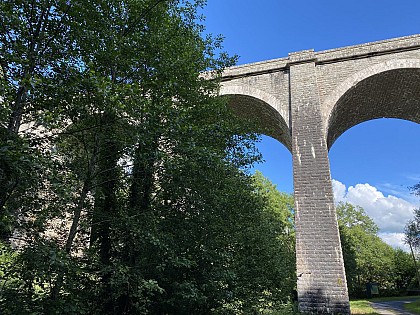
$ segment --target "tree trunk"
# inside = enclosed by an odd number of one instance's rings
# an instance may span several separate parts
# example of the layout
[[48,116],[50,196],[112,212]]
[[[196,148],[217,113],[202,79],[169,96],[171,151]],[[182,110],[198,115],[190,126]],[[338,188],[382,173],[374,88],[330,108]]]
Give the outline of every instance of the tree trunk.
[[420,276],[417,263],[414,252],[412,247],[411,242],[408,242],[411,252],[415,268],[416,272],[417,279],[418,283],[418,287],[420,288]]

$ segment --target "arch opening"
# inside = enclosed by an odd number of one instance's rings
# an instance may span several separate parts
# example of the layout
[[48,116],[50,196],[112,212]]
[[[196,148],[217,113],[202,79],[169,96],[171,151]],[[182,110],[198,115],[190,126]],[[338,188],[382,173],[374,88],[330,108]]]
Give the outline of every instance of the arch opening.
[[285,119],[283,116],[276,108],[278,107],[274,98],[269,96],[261,97],[250,95],[255,93],[237,93],[236,89],[226,88],[221,91],[220,95],[228,97],[228,105],[238,117],[255,121],[261,129],[262,133],[275,139],[281,143],[291,152],[292,145],[291,136],[288,125],[286,122],[287,116]]
[[238,117],[251,120],[256,122],[259,128],[258,133],[262,134],[261,142],[257,143],[257,147],[264,158],[264,161],[254,166],[252,170],[262,172],[264,176],[267,176],[273,183],[277,185],[279,190],[284,192],[293,193],[292,157],[291,154],[292,144],[290,131],[287,122],[288,118],[288,114],[278,110],[281,106],[276,98],[262,91],[248,86],[230,85],[222,85],[219,95],[228,98],[228,105]]
[[333,145],[329,153],[332,177],[354,187],[358,183],[368,183],[380,189],[385,193],[416,200],[414,195],[410,195],[409,187],[417,183],[420,179],[420,163],[418,159],[420,152],[420,125],[406,120],[396,119],[374,119],[357,125],[344,132]]
[[253,168],[254,171],[259,171],[273,183],[276,185],[278,190],[285,193],[293,194],[293,175],[292,156],[289,150],[277,140],[269,136],[263,135],[261,141],[256,145],[263,158],[263,162],[256,164]]
[[418,68],[413,67],[409,68],[397,68],[378,72],[352,84],[338,99],[334,105],[330,113],[327,125],[327,138],[328,148],[330,148],[337,138],[347,130],[356,125],[369,120],[380,118],[397,118],[420,123],[420,63]]
[[[334,192],[336,202],[347,202],[355,206],[360,206],[379,229],[376,234],[382,241],[395,249],[400,248],[409,253],[409,248],[404,242],[404,228],[406,223],[413,218],[413,209],[418,207],[420,200],[410,193],[409,187],[420,181],[420,163],[418,159],[420,152],[420,125],[406,120],[396,119],[376,119],[359,124],[348,130],[339,138],[331,149],[329,153]],[[362,264],[355,263],[356,256],[366,257],[367,250],[371,251],[368,246],[357,253],[351,253],[351,243],[347,242],[343,248],[350,296],[355,297],[361,292],[359,279],[365,279],[370,278],[374,281],[380,283],[383,290],[392,290],[396,288],[402,292],[408,288],[409,282],[394,281],[390,274],[381,272],[383,265],[373,264],[370,270],[363,270]],[[379,255],[393,254],[378,242],[376,247]],[[362,280],[362,288],[366,284]],[[393,268],[391,263],[388,268]],[[410,275],[407,280],[411,280]]]

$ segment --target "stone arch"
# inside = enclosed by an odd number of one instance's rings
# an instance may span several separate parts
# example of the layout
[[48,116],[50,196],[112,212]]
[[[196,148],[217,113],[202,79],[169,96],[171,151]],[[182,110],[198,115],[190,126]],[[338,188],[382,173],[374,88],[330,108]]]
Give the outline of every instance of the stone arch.
[[330,148],[337,138],[347,130],[356,125],[365,121],[380,118],[397,118],[420,123],[420,59],[394,59],[368,68],[354,74],[339,85],[329,96],[326,100],[324,108],[326,109],[328,117],[325,125],[328,148]]
[[261,90],[249,86],[239,85],[222,85],[219,92],[219,96],[229,96],[229,105],[238,116],[244,118],[257,119],[257,121],[262,127],[267,129],[266,135],[274,138],[283,144],[291,152],[292,145],[291,136],[289,128],[289,117],[288,112],[282,111],[280,106],[280,102],[277,98],[270,94]]

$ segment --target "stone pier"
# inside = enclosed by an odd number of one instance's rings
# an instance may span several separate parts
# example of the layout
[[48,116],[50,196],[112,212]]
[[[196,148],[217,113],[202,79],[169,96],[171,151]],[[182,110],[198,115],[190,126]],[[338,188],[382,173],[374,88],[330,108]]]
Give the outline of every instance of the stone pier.
[[340,135],[350,128],[364,121],[380,118],[398,118],[420,123],[420,34],[399,38],[317,52],[312,50],[290,53],[288,57],[228,68],[223,73],[220,95],[229,95],[230,106],[241,116],[256,118],[267,130],[267,134],[284,144],[293,155],[296,233],[297,281],[299,310],[311,314],[350,314],[346,280],[332,190],[328,153],[329,148]]

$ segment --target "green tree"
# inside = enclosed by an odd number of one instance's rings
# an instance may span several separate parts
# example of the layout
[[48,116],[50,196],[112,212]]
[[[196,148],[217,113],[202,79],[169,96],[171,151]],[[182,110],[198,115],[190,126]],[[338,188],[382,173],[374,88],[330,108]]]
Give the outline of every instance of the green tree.
[[416,276],[416,266],[411,258],[409,253],[406,252],[401,249],[396,249],[394,255],[394,264],[395,268],[394,273],[394,279],[396,288],[401,294],[405,293],[407,289],[412,287],[412,283]]
[[251,216],[240,222],[238,228],[241,232],[235,238],[242,243],[236,263],[238,270],[239,291],[244,297],[253,295],[253,300],[248,301],[248,308],[246,313],[251,313],[251,309],[255,311],[279,309],[283,305],[289,302],[296,284],[294,220],[293,195],[279,192],[274,184],[258,170],[253,176],[255,194],[264,202],[253,211]]
[[363,208],[346,203],[347,204],[340,203],[337,207],[337,212],[340,234],[349,292],[350,296],[362,296],[365,288],[365,283],[373,281],[378,282],[381,289],[381,294],[392,294],[403,289],[402,284],[407,285],[407,274],[411,273],[398,265],[407,263],[408,254],[394,249],[385,243],[377,236],[378,228],[371,218],[364,212]]
[[[203,37],[197,11],[204,1],[103,0],[99,1],[40,1],[3,1],[1,23],[1,125],[2,139],[0,152],[1,180],[1,218],[4,240],[12,235],[22,240],[12,262],[5,267],[0,302],[5,314],[28,313],[41,314],[160,314],[169,312],[182,314],[241,313],[261,307],[261,298],[270,303],[283,303],[287,300],[294,278],[294,262],[290,214],[290,199],[267,194],[255,186],[245,170],[260,157],[253,144],[258,137],[232,115],[224,99],[216,97],[219,72],[235,60],[215,53],[220,47],[220,38]],[[34,123],[28,132],[22,133],[23,121]],[[211,70],[214,80],[205,80],[201,74]],[[269,204],[271,198],[282,205],[279,209]]]
[[363,208],[359,206],[355,206],[349,203],[339,203],[336,208],[337,214],[337,218],[340,225],[341,226],[351,230],[352,229],[357,228],[370,235],[375,235],[378,233],[379,229],[372,219],[366,214]]
[[419,251],[420,245],[420,209],[414,209],[414,218],[409,221],[406,225],[404,231],[404,239],[405,243],[409,245],[413,262],[415,267],[418,286],[420,288],[420,276],[416,257],[415,252]]
[[65,1],[11,1],[5,0],[0,3],[1,16],[0,21],[1,28],[0,35],[0,156],[0,217],[1,221],[0,234],[3,241],[7,241],[16,225],[17,218],[22,215],[23,209],[17,212],[16,205],[25,204],[36,194],[36,183],[41,181],[39,169],[49,158],[45,159],[45,152],[40,151],[41,132],[31,134],[31,127],[40,125],[43,118],[48,116],[40,100],[45,99],[44,88],[44,79],[55,75],[58,70],[70,61],[72,47],[69,36],[68,11],[70,6]]

